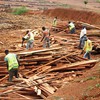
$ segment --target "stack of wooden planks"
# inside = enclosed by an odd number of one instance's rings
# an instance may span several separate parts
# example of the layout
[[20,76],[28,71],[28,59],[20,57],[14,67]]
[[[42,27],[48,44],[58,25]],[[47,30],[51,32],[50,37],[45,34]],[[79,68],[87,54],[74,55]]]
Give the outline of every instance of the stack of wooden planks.
[[[1,61],[0,63],[0,67],[2,71],[2,73],[0,73],[1,77],[0,82],[0,98],[1,100],[6,99],[11,99],[11,97],[12,97],[15,99],[20,98],[21,100],[34,99],[45,99],[50,95],[51,95],[56,91],[63,85],[66,84],[71,81],[76,77],[80,75],[82,75],[82,70],[84,70],[88,69],[92,67],[96,64],[97,60],[88,60],[81,57],[80,57],[78,53],[72,52],[67,54],[63,54],[62,49],[61,47],[55,47],[57,48],[46,49],[34,51],[24,52],[18,53],[19,59],[21,65],[19,71],[19,76],[20,76],[17,80],[15,77],[12,83],[7,82],[8,74],[7,75],[6,65],[4,61]],[[12,91],[14,95],[13,96],[12,95]],[[45,56],[42,55],[44,54]],[[15,95],[17,96],[14,96]]]

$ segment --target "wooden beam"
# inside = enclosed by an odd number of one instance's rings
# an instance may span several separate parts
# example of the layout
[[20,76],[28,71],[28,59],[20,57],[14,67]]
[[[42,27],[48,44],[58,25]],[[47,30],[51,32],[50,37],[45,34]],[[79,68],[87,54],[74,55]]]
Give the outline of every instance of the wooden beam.
[[8,75],[6,75],[6,76],[0,79],[0,82],[4,80],[10,76]]
[[98,29],[100,30],[100,27],[97,27],[97,26],[86,23],[79,21],[75,22],[78,23],[80,23],[93,28]]
[[[48,72],[60,70],[66,70],[73,69],[77,69],[80,68],[78,69],[85,67],[85,65],[95,63],[99,61],[97,60],[90,60],[86,61],[82,61],[69,64],[66,64],[60,67],[50,69],[49,71],[48,69]],[[84,66],[83,67],[83,65],[84,65]],[[81,68],[81,66],[82,66],[82,67]],[[78,67],[79,68],[77,68],[77,67]]]
[[44,57],[39,57],[27,59],[19,59],[20,62],[29,62],[38,61],[51,60],[52,58],[52,56],[48,56]]
[[19,96],[28,100],[32,100],[32,98],[27,97],[16,92],[12,92],[15,94]]
[[[36,71],[40,69],[45,66],[47,66],[53,63],[55,63],[55,62],[60,60],[68,56],[73,55],[77,55],[79,53],[70,53],[57,59],[50,62],[39,67],[35,69],[33,69],[30,71],[24,74],[26,75],[34,71]],[[38,73],[38,74],[42,73],[46,70],[44,70]]]
[[18,53],[18,55],[26,55],[35,54],[36,53],[49,51],[61,49],[63,47],[55,47],[57,48],[52,48],[48,49],[38,50],[26,52]]

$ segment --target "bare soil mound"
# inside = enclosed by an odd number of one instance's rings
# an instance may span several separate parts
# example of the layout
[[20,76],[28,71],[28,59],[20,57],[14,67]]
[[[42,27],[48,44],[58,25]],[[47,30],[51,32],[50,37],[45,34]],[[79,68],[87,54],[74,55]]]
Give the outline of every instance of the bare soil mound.
[[100,14],[98,14],[94,12],[89,11],[89,12],[81,10],[68,9],[58,8],[56,9],[54,9],[46,10],[42,13],[51,17],[55,17],[56,16],[61,19],[66,20],[68,20],[81,21],[86,22],[92,24],[100,25]]

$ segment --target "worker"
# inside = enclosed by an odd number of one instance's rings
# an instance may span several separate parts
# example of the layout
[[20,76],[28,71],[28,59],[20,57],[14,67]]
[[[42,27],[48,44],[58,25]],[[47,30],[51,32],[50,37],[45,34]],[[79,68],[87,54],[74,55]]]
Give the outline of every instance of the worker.
[[71,34],[74,34],[75,32],[75,27],[74,23],[69,21],[68,24],[69,29]]
[[85,42],[86,38],[87,38],[86,34],[87,34],[86,26],[83,26],[80,34],[80,39],[79,48],[82,49],[83,49]]
[[32,32],[28,30],[27,32],[26,30],[26,34],[22,39],[22,45],[23,47],[23,43],[26,39],[27,40],[27,44],[26,49],[33,48],[34,36]]
[[52,25],[52,30],[54,31],[58,30],[56,29],[57,23],[57,18],[56,16],[53,20]]
[[90,58],[90,54],[92,50],[92,41],[87,38],[85,42],[85,44],[82,51],[82,54],[84,50],[85,51],[84,58],[92,59]]
[[55,28],[57,25],[57,17],[55,17],[53,21],[52,26]]
[[43,36],[41,40],[41,43],[43,40],[43,48],[49,48],[50,46],[50,31],[44,27],[42,27],[42,30]]
[[6,55],[4,59],[7,65],[8,73],[9,71],[9,82],[13,82],[12,81],[14,75],[17,79],[18,77],[18,72],[19,62],[16,54],[12,53],[9,53],[9,50],[5,50],[5,53]]

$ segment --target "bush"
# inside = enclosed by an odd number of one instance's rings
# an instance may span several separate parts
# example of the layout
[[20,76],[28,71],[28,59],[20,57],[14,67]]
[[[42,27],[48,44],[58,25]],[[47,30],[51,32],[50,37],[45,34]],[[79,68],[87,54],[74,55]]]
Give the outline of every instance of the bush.
[[84,0],[84,1],[85,6],[88,2],[88,0]]
[[18,8],[14,8],[13,10],[13,14],[18,15],[20,15],[27,12],[29,10],[25,7],[20,7]]

